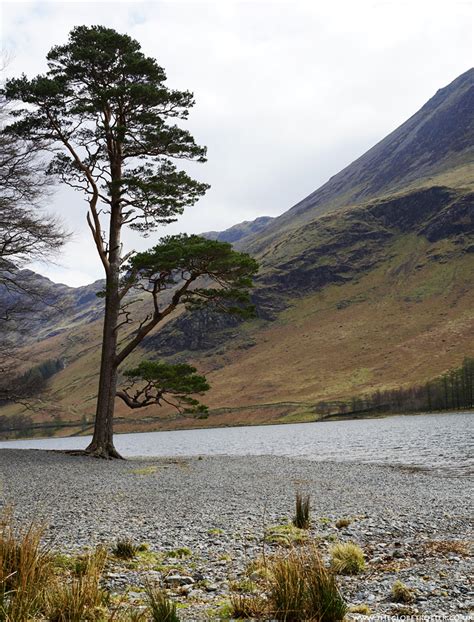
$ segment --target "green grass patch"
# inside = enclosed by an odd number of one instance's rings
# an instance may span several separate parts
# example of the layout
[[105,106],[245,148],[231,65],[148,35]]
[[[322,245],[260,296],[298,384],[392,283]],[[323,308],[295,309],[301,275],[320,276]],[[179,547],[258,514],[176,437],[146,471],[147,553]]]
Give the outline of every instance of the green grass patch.
[[150,475],[151,475],[157,472],[158,468],[157,466],[149,466],[132,469],[131,472],[132,474],[145,476]]
[[308,535],[306,530],[296,527],[292,524],[285,524],[281,525],[276,525],[268,527],[265,532],[264,541],[269,544],[275,544],[286,547],[302,544],[307,541]]

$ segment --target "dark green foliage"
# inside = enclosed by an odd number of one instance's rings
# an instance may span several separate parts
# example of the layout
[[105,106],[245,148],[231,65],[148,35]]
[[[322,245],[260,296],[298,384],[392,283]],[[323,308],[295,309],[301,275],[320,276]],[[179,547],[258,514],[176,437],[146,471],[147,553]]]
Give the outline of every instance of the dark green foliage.
[[303,496],[301,492],[297,492],[295,499],[295,515],[293,519],[293,523],[297,528],[302,529],[308,529],[310,525],[310,495],[304,495]]
[[249,255],[235,251],[229,243],[212,240],[196,235],[183,234],[166,237],[157,245],[148,251],[136,254],[131,258],[127,267],[127,274],[124,279],[125,283],[140,283],[144,280],[158,291],[179,286],[174,296],[175,302],[181,301],[193,308],[211,305],[220,311],[246,316],[252,315],[254,308],[250,301],[249,290],[252,286],[252,278],[258,270],[258,263]]
[[112,550],[113,555],[121,559],[133,559],[137,554],[138,550],[138,546],[134,544],[131,540],[127,538],[128,539],[118,539],[115,546]]
[[[24,77],[8,80],[5,87],[5,97],[34,105],[34,111],[25,108],[14,113],[20,119],[6,130],[31,140],[67,143],[67,150],[57,153],[50,166],[50,171],[67,183],[81,187],[91,196],[95,191],[94,185],[99,186],[102,201],[121,205],[124,223],[135,229],[146,232],[160,224],[170,223],[187,205],[191,205],[208,189],[207,185],[193,180],[183,171],[178,171],[170,158],[191,159],[205,161],[205,148],[198,146],[190,133],[167,120],[187,119],[189,108],[194,105],[193,95],[187,91],[172,90],[165,86],[166,74],[156,61],[141,52],[139,43],[128,36],[102,26],[79,26],[72,30],[67,44],[54,47],[48,54],[48,73],[30,80]],[[112,145],[122,164],[122,174],[118,177],[109,171]],[[81,153],[87,148],[87,156]]]
[[152,622],[180,622],[180,619],[177,613],[177,609],[176,604],[169,599],[164,591],[160,589],[153,588],[150,586],[146,586],[146,591],[148,606]]
[[45,381],[51,377],[64,368],[64,362],[60,359],[50,359],[37,365],[32,368],[27,372],[21,376],[20,380],[28,384],[30,380],[36,376],[38,376]]
[[186,414],[205,415],[208,408],[190,396],[194,394],[201,394],[210,389],[205,377],[197,374],[195,368],[187,364],[171,364],[149,361],[143,361],[135,368],[127,371],[123,374],[131,383],[117,394],[122,398],[130,408],[139,408],[153,404],[161,405],[166,404],[173,406],[181,413]]

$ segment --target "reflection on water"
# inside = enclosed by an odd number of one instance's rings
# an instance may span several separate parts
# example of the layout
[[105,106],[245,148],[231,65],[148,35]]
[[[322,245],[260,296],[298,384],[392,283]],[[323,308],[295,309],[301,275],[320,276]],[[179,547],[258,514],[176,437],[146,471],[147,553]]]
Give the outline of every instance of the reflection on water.
[[[473,413],[450,413],[446,414],[390,417],[383,419],[352,420],[280,425],[126,434],[116,435],[116,446],[124,456],[244,455],[275,455],[304,458],[319,461],[346,461],[385,464],[455,471],[466,474],[474,472],[474,437],[472,431]],[[0,448],[80,449],[86,447],[91,437],[58,438],[0,442]]]

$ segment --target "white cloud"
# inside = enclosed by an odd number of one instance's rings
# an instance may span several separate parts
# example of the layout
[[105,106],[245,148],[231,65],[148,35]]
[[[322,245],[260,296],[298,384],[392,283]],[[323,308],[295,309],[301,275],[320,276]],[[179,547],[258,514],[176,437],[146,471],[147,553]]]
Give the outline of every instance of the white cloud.
[[[15,56],[7,71],[11,76],[25,71],[29,76],[45,70],[45,55],[51,46],[65,41],[71,27],[81,24],[103,24],[131,34],[140,41],[146,53],[156,57],[166,69],[171,86],[193,90],[197,101],[188,125],[198,141],[208,146],[209,163],[192,167],[193,174],[213,185],[208,194],[165,232],[219,230],[245,219],[281,213],[312,191],[413,114],[432,94],[468,68],[471,55],[470,2],[414,0],[410,2],[374,1],[369,0],[330,2],[287,0],[188,2],[175,0],[171,2],[16,2],[3,4],[2,31],[4,44]],[[61,279],[74,285],[103,276],[84,221],[85,206],[78,195],[61,189],[52,205],[78,234],[62,258]],[[129,233],[124,240],[134,248],[145,248],[154,242]],[[40,270],[55,279],[59,273],[57,266]]]

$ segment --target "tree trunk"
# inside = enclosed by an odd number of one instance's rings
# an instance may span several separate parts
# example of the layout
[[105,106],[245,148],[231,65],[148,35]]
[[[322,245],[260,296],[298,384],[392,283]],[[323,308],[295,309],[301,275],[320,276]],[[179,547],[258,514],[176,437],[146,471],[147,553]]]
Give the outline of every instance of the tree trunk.
[[106,275],[106,291],[100,373],[94,433],[92,441],[85,451],[95,456],[107,459],[122,458],[113,445],[113,422],[117,384],[118,368],[116,357],[117,351],[117,327],[119,322],[120,304],[119,290],[120,272],[120,248],[121,216],[119,208],[112,209],[109,238],[109,268]]
[[[100,373],[94,432],[92,441],[85,451],[95,456],[108,459],[121,457],[113,445],[113,421],[118,370],[115,362],[117,339],[116,327],[118,323],[119,306],[118,293],[118,280],[114,283],[108,283],[112,279],[107,279],[107,287],[109,291],[106,296],[106,300],[104,320]],[[115,288],[115,292],[110,291]]]

